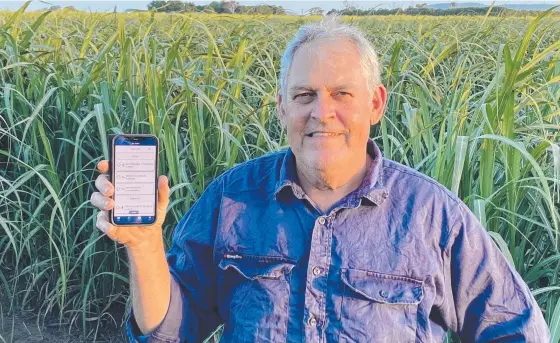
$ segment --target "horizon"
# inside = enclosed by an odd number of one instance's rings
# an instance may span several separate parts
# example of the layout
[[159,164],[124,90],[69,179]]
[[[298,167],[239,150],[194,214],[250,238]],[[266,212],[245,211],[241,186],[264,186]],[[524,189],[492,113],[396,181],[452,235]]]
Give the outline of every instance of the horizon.
[[[106,0],[94,1],[89,0],[59,1],[38,1],[36,0],[31,2],[26,11],[45,10],[52,6],[62,6],[60,7],[72,6],[79,10],[95,12],[111,12],[115,10],[118,12],[123,12],[127,10],[147,10],[147,5],[152,1],[140,0],[124,0],[110,1]],[[319,7],[326,11],[333,9],[339,10],[344,8],[344,2],[340,0],[306,1],[292,1],[288,0],[276,1],[237,0],[240,5],[255,5],[264,4],[275,5],[283,7],[286,11],[297,14],[302,13],[314,7]],[[426,3],[430,5],[451,3],[453,1],[437,0],[415,1],[361,1],[347,1],[353,6],[360,9],[381,8],[386,8],[388,9],[414,7],[415,4]],[[524,1],[496,1],[495,6],[506,5],[560,5],[560,1],[544,0],[526,0]],[[5,10],[14,11],[20,8],[24,5],[26,1],[0,1],[0,10]],[[461,0],[457,0],[456,3],[478,3],[484,5],[490,5],[492,1]],[[206,5],[210,3],[210,0],[200,0],[196,1],[182,1],[185,2],[192,2],[198,5]]]

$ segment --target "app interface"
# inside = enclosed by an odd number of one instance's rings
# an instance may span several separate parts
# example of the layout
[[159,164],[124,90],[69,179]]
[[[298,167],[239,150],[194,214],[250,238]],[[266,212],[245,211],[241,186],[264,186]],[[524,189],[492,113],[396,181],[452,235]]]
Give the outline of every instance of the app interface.
[[151,217],[155,216],[155,179],[156,167],[155,163],[156,153],[156,146],[128,145],[115,145],[115,155],[114,159],[115,169],[114,182],[115,192],[114,201],[115,199],[114,214],[115,217],[138,216],[146,216]]

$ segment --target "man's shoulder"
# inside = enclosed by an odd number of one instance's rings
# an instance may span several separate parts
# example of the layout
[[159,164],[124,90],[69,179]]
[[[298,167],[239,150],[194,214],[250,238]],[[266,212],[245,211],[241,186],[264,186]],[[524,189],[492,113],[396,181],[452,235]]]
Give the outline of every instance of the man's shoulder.
[[238,164],[225,171],[214,181],[219,181],[222,185],[223,191],[228,192],[259,191],[272,190],[275,186],[278,180],[287,149],[271,152]]
[[469,209],[467,205],[454,193],[445,186],[437,181],[433,178],[418,171],[412,168],[388,159],[384,159],[383,164],[382,181],[389,194],[392,199],[393,206],[400,209],[404,209],[409,213],[415,213],[423,217],[431,223],[435,220],[441,225],[437,226],[442,232],[445,238],[441,243],[442,247],[447,246],[447,241],[451,234],[456,224],[464,223],[466,218],[473,218],[474,214]]
[[383,165],[382,182],[384,186],[390,189],[395,189],[416,195],[420,194],[424,194],[439,198],[439,200],[449,202],[454,205],[460,205],[462,202],[459,197],[445,186],[437,181],[433,178],[415,169],[395,161],[383,157]]

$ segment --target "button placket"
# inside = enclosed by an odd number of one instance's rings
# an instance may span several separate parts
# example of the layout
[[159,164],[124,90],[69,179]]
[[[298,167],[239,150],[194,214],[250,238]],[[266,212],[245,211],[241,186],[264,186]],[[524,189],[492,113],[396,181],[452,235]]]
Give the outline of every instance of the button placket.
[[325,306],[327,287],[327,280],[325,270],[328,270],[331,257],[331,238],[332,234],[330,226],[326,216],[320,216],[315,221],[315,225],[312,236],[311,246],[308,264],[308,275],[306,284],[305,299],[305,306],[308,316],[305,322],[305,335],[307,341],[320,342],[324,341],[324,333],[321,325],[322,321],[325,316]]

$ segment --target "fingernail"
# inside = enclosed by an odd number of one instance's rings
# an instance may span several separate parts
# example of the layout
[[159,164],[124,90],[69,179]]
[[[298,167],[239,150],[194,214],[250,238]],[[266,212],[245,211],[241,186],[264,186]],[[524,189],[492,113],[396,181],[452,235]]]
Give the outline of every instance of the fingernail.
[[106,222],[100,222],[99,225],[102,231],[103,229],[103,231],[107,230],[108,226],[108,223]]
[[110,189],[109,187],[105,187],[103,190],[103,193],[107,193]]
[[103,203],[103,207],[107,207],[109,203],[108,199],[107,201],[106,199]]

